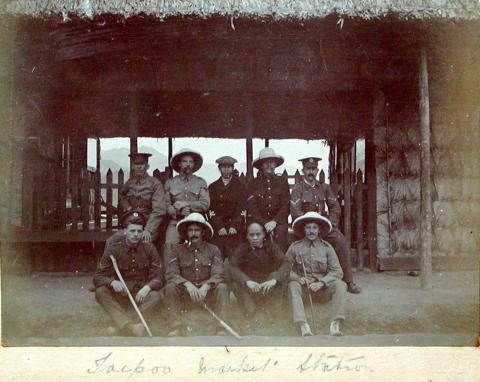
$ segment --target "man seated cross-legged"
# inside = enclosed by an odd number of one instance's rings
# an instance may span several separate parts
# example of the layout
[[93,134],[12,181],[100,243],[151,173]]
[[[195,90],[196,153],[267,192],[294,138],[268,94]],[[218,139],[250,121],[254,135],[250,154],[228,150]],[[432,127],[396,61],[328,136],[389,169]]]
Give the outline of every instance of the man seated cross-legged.
[[265,240],[266,236],[264,227],[258,223],[253,222],[247,227],[247,242],[241,244],[235,249],[229,262],[226,266],[232,280],[232,289],[244,310],[246,318],[252,323],[258,324],[257,312],[263,311],[276,322],[278,318],[278,313],[281,308],[284,288],[292,266],[291,262],[277,244],[270,240]]
[[291,244],[286,255],[293,263],[293,267],[288,285],[288,294],[292,310],[294,323],[299,326],[302,336],[311,336],[312,332],[306,318],[304,303],[304,299],[308,298],[309,292],[314,301],[331,299],[333,311],[330,327],[330,335],[338,336],[343,334],[340,330],[340,322],[345,319],[344,309],[347,285],[342,279],[343,272],[333,247],[322,238],[329,233],[332,228],[329,220],[316,212],[308,212],[294,220],[293,227],[295,233],[304,238]]
[[[142,241],[143,232],[147,219],[142,213],[133,209],[122,216],[121,223],[123,227],[123,239],[119,238],[105,247],[104,253],[99,262],[94,276],[95,296],[97,301],[111,317],[117,327],[109,330],[111,334],[117,333],[126,335],[141,336],[145,335],[145,330],[138,317],[134,314],[132,305],[128,298],[125,285],[134,297],[140,311],[144,314],[152,312],[154,307],[160,302],[159,290],[164,284],[163,264],[157,251],[153,244]],[[115,259],[125,284],[120,281],[115,271],[111,256]]]
[[[211,238],[214,230],[200,213],[192,213],[177,223],[177,233],[183,242],[176,244],[166,244],[164,254],[166,266],[166,274],[167,284],[165,288],[165,305],[170,316],[170,331],[169,336],[181,335],[186,326],[184,322],[185,317],[181,315],[182,308],[201,304],[214,305],[213,310],[220,318],[224,319],[228,306],[229,291],[224,280],[224,274],[223,257],[218,247],[206,241],[207,237]],[[226,334],[218,323],[215,327],[217,334]]]

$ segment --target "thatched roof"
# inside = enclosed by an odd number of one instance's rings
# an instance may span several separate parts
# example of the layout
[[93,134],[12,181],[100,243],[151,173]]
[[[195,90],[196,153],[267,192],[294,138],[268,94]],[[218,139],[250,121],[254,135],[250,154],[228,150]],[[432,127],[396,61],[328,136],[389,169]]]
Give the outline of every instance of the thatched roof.
[[213,15],[231,15],[235,17],[265,17],[307,19],[312,18],[321,18],[333,14],[343,17],[358,17],[366,19],[381,18],[392,14],[403,19],[463,19],[468,20],[480,18],[480,2],[476,0],[7,0],[5,10],[10,14],[17,15],[42,16],[56,14],[61,14],[65,18],[72,14],[88,18],[99,14],[108,13],[120,15],[127,17],[143,13],[161,18],[172,16],[192,15],[202,17]]

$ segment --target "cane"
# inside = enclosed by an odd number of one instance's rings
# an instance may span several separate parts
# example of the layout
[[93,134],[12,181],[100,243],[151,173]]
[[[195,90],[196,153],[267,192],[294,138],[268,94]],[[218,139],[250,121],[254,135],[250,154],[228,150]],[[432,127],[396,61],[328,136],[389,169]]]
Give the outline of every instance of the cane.
[[313,302],[310,289],[310,284],[308,280],[308,279],[304,262],[303,256],[300,253],[300,257],[302,264],[302,266],[304,274],[306,284],[308,292],[311,313],[312,325],[315,331],[316,331],[316,327],[314,317]]
[[215,320],[232,335],[236,338],[240,340],[243,338],[232,328],[225,322],[219,317],[218,317],[214,311],[207,306],[205,302],[201,303],[203,307]]
[[154,337],[153,336],[143,316],[135,302],[135,301],[129,290],[126,285],[124,280],[120,272],[115,258],[111,255],[110,256],[111,260],[115,271],[120,281],[123,285],[132,304],[136,312],[139,317],[141,322],[146,330],[149,336],[150,337]]

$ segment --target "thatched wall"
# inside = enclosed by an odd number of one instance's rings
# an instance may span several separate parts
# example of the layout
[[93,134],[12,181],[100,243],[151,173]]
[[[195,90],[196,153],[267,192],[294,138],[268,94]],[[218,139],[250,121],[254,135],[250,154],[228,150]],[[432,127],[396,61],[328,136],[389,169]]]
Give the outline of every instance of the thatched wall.
[[[433,200],[433,255],[435,259],[450,257],[445,263],[451,263],[451,258],[472,257],[478,255],[479,243],[478,227],[480,223],[480,165],[478,159],[478,149],[480,142],[480,108],[478,102],[480,98],[480,81],[478,69],[480,61],[478,33],[460,36],[431,34],[428,47],[429,61],[429,71]],[[378,257],[382,259],[417,257],[420,253],[422,212],[420,200],[421,142],[419,110],[418,89],[412,89],[412,94],[400,103],[394,92],[386,92],[384,99],[377,97],[377,119],[375,129],[377,177],[377,209]]]
[[38,16],[44,14],[63,14],[66,19],[70,13],[86,17],[92,17],[98,14],[106,13],[119,14],[127,17],[142,13],[162,18],[170,16],[193,15],[204,17],[214,14],[225,15],[256,17],[273,16],[277,18],[284,18],[288,17],[301,19],[317,17],[325,17],[331,14],[335,14],[345,17],[359,17],[367,19],[382,17],[393,14],[403,18],[440,18],[473,19],[480,16],[480,4],[475,0],[411,0],[407,2],[403,0],[364,0],[360,1],[338,0],[326,0],[322,1],[312,0],[235,0],[231,1],[217,0],[174,0],[170,1],[146,0],[12,0],[7,3],[6,9],[11,13]]

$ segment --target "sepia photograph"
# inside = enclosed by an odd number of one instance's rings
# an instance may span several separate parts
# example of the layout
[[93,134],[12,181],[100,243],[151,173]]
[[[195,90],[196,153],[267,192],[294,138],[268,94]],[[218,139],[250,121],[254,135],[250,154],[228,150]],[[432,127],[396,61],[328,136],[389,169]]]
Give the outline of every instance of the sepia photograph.
[[[479,339],[480,111],[480,3],[475,0],[327,0],[230,0],[3,0],[0,9],[1,269],[1,339],[4,348],[58,347],[161,346],[184,352],[191,347],[352,347],[476,347]],[[274,368],[274,357],[262,363],[237,362],[238,370]],[[92,364],[99,370],[115,356],[104,351]],[[366,367],[353,357],[341,367],[349,371]],[[218,372],[201,356],[198,371]],[[307,356],[298,367],[303,373],[315,361]]]

